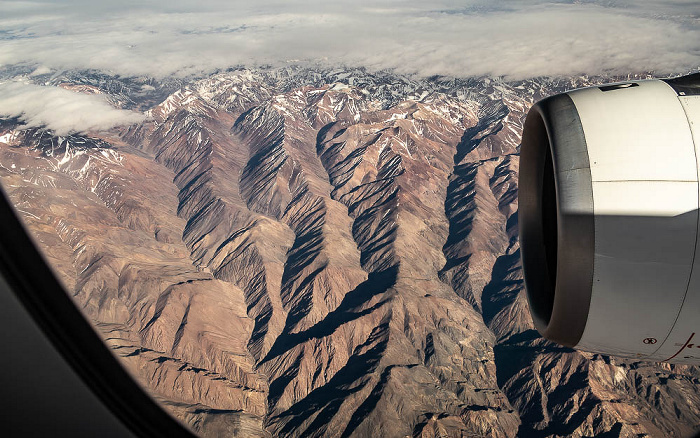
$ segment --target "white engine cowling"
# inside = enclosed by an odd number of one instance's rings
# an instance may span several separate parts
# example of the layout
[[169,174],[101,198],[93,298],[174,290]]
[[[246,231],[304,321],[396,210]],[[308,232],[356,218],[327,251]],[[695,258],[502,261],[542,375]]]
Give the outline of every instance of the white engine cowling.
[[581,89],[550,97],[539,102],[528,113],[522,138],[519,189],[519,211],[521,250],[526,289],[534,322],[542,336],[561,344],[593,352],[640,359],[678,363],[700,363],[700,240],[698,234],[700,147],[700,73],[670,80],[648,80]]

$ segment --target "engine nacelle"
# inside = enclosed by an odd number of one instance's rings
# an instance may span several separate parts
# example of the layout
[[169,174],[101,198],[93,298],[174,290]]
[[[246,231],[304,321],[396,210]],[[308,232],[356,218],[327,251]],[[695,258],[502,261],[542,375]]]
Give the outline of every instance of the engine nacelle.
[[528,113],[522,138],[519,185],[519,213],[522,262],[532,317],[537,328],[544,337],[561,344],[593,352],[640,359],[678,363],[700,363],[700,242],[698,238],[700,186],[698,177],[700,166],[700,73],[670,80],[648,80],[581,89],[550,97],[539,102]]

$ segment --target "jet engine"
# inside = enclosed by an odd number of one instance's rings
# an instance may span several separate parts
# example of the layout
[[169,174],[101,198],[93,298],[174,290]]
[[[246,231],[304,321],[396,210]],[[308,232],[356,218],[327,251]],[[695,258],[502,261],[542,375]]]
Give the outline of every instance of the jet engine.
[[519,214],[521,253],[526,288],[534,325],[544,337],[563,345],[593,352],[645,360],[700,364],[700,241],[698,234],[700,147],[700,73],[675,79],[635,81],[579,89],[547,98],[534,105],[527,115],[522,139],[519,184]]

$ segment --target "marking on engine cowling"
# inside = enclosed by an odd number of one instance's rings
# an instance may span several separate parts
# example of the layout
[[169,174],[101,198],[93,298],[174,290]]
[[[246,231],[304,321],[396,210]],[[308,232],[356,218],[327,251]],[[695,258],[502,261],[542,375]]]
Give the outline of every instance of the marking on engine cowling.
[[693,338],[695,334],[696,333],[692,333],[688,339],[678,351],[672,356],[667,359],[666,359],[662,362],[666,362],[669,361],[674,358],[684,350],[690,343],[691,346],[690,342]]
[[643,341],[644,344],[655,344],[657,343],[657,339],[655,338],[645,338]]

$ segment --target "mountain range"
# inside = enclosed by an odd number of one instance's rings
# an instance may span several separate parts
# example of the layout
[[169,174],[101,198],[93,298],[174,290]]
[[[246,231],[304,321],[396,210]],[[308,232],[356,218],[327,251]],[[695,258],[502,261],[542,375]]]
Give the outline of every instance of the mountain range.
[[520,265],[517,204],[519,147],[524,117],[534,101],[564,90],[615,79],[600,77],[542,78],[513,82],[497,78],[415,78],[360,69],[286,68],[234,69],[195,79],[122,78],[96,72],[75,71],[34,77],[30,80],[80,93],[101,94],[116,107],[144,113],[144,122],[107,130],[59,135],[44,127],[26,127],[17,117],[0,122],[0,182],[67,290],[123,364],[163,406],[202,436],[285,437],[589,437],[593,436],[682,437],[700,431],[700,368],[625,360],[560,347],[540,338],[530,319]]

